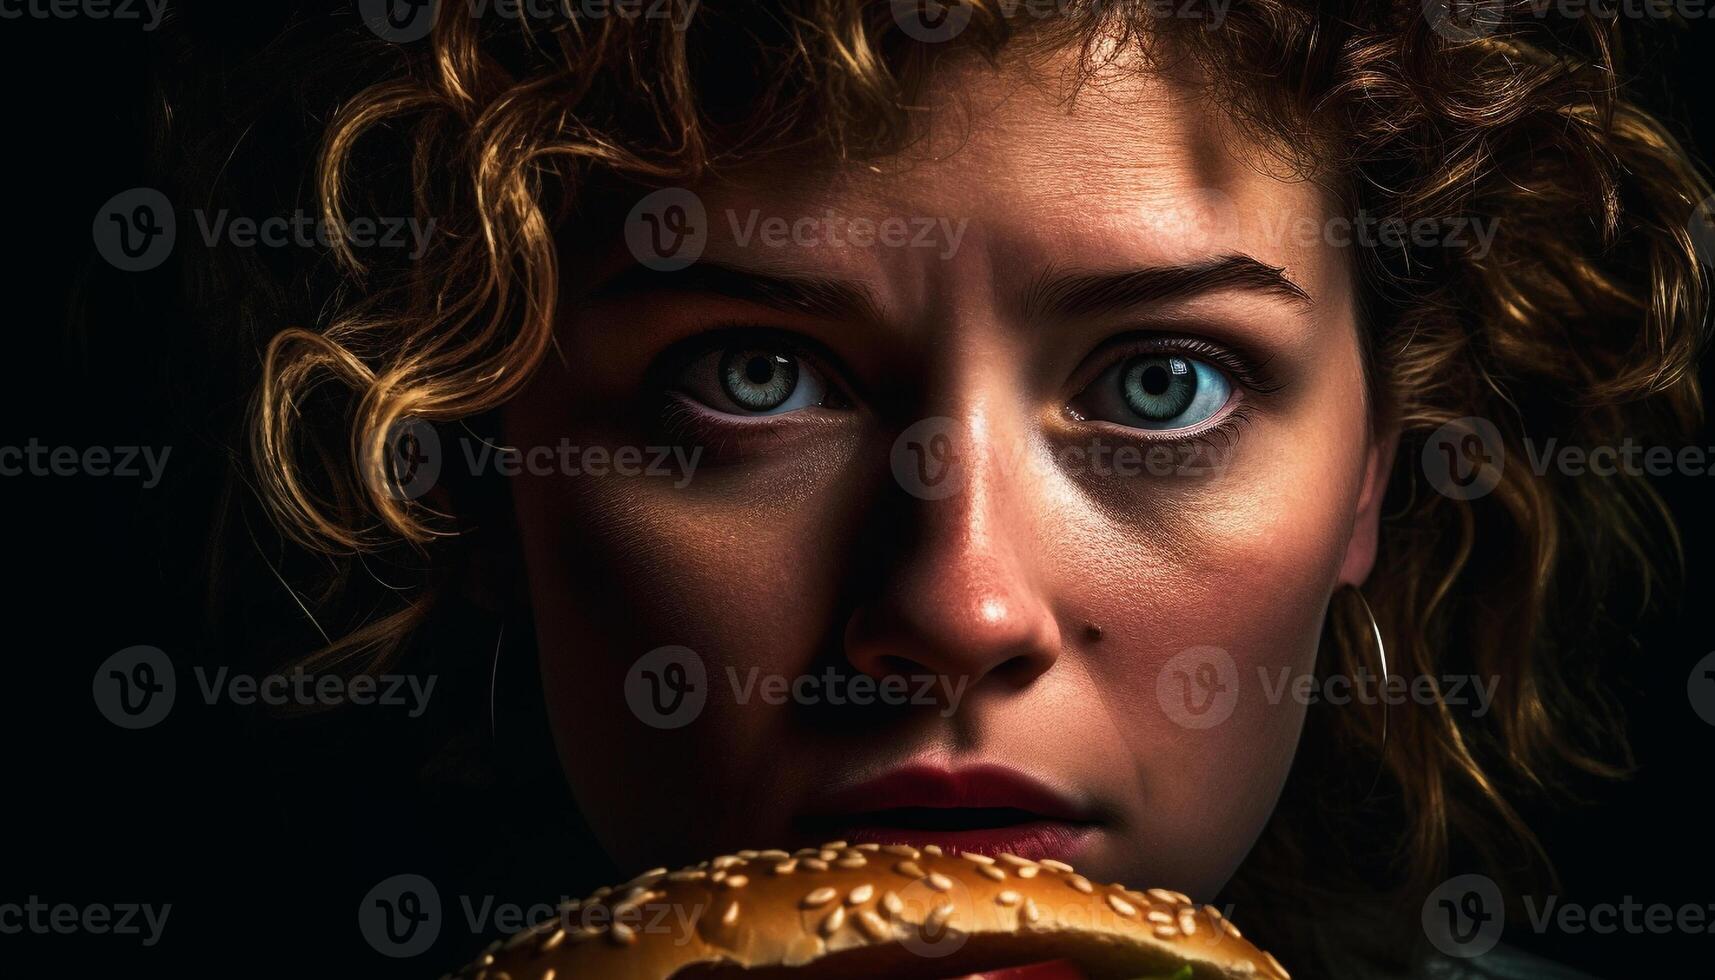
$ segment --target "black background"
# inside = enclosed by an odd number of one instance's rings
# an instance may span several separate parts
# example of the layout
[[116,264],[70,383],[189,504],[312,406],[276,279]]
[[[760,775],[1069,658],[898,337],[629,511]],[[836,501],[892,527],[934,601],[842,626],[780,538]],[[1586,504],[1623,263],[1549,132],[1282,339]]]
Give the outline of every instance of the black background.
[[[585,891],[612,870],[568,845],[552,800],[534,814],[497,814],[462,795],[424,799],[409,776],[356,771],[352,758],[378,749],[350,739],[391,739],[384,726],[356,732],[325,721],[277,722],[182,695],[171,718],[137,733],[110,726],[89,697],[94,667],[119,648],[151,643],[186,663],[215,656],[201,621],[206,569],[195,561],[209,534],[196,518],[212,500],[225,451],[206,437],[220,400],[183,395],[223,391],[230,378],[197,375],[172,268],[125,276],[92,261],[90,226],[97,209],[115,192],[153,182],[146,165],[152,71],[175,58],[129,24],[47,20],[0,20],[7,115],[4,145],[8,328],[0,344],[8,444],[173,446],[168,481],[150,492],[125,479],[4,478],[7,624],[4,647],[7,835],[0,860],[0,901],[172,903],[172,911],[158,947],[117,936],[0,937],[0,975],[40,954],[82,970],[119,964],[145,973],[434,976],[466,959],[487,940],[465,930],[461,893],[527,903]],[[1689,571],[1682,605],[1644,633],[1624,662],[1639,776],[1597,792],[1589,805],[1544,816],[1537,825],[1558,865],[1567,902],[1715,903],[1715,824],[1709,777],[1715,733],[1687,708],[1686,677],[1691,663],[1715,647],[1709,608],[1715,593],[1715,479],[1677,476],[1660,482],[1682,525]],[[384,961],[357,932],[356,907],[371,884],[398,872],[423,873],[439,884],[445,909],[441,940],[431,953],[407,962]],[[1670,963],[1708,964],[1715,935],[1534,935],[1514,928],[1508,939],[1604,976],[1637,976]],[[1694,21],[1678,59],[1652,59],[1638,92],[1679,123],[1704,160],[1715,158],[1711,27]],[[177,2],[179,15],[200,18],[210,57],[246,59],[308,4]],[[78,331],[65,327],[72,306],[94,307],[97,315]]]

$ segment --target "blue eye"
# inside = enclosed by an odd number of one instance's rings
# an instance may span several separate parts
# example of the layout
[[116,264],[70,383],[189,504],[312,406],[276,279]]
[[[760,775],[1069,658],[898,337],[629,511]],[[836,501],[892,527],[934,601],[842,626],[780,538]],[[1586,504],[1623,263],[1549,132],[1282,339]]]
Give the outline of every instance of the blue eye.
[[822,405],[828,398],[828,384],[815,367],[790,350],[760,346],[737,346],[711,351],[699,357],[686,367],[677,382],[678,389],[715,411],[739,416],[771,416]]
[[1192,427],[1210,419],[1226,406],[1232,394],[1231,382],[1219,368],[1194,358],[1168,353],[1145,353],[1122,360],[1103,372],[1089,387],[1079,394],[1072,407],[1078,416],[1148,430],[1168,431]]

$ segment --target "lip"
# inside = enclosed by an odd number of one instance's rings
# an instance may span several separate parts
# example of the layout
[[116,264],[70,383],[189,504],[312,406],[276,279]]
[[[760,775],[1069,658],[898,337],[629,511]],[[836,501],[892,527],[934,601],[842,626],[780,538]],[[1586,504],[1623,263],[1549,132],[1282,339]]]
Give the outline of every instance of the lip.
[[831,833],[857,843],[937,844],[945,849],[995,855],[1008,852],[1028,859],[1053,858],[1070,861],[1098,829],[1088,809],[1031,776],[999,765],[980,765],[953,769],[919,764],[897,768],[877,778],[835,789],[817,800],[800,821],[806,830]]

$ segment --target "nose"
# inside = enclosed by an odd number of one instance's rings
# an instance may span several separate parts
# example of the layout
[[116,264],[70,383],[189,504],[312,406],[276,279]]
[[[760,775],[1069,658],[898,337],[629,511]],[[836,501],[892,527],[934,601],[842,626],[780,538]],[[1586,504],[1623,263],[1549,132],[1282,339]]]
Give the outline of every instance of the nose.
[[938,674],[974,691],[983,681],[1021,689],[1048,670],[1058,658],[1062,637],[1051,599],[1041,586],[1044,549],[1034,533],[1032,482],[1019,464],[1021,456],[1006,447],[1026,444],[1000,437],[978,416],[949,424],[941,433],[954,444],[953,493],[926,499],[896,485],[894,492],[905,501],[896,530],[902,542],[873,597],[853,610],[844,634],[846,655],[855,668],[874,677]]

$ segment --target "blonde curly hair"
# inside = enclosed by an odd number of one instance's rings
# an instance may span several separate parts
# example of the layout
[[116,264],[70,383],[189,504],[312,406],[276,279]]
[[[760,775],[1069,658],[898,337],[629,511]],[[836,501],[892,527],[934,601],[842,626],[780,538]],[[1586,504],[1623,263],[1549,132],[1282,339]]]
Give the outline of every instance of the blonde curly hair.
[[[378,49],[391,77],[356,93],[327,128],[317,184],[326,222],[340,228],[351,203],[408,189],[413,212],[438,223],[429,250],[413,263],[372,270],[342,241],[333,250],[350,287],[325,324],[281,330],[269,340],[252,422],[254,476],[279,529],[304,549],[350,561],[405,541],[436,560],[461,518],[391,494],[371,478],[401,421],[451,422],[489,412],[511,399],[553,348],[561,236],[577,236],[583,191],[600,178],[653,186],[687,183],[728,164],[787,149],[853,159],[895,151],[911,138],[910,109],[935,58],[954,48],[994,58],[1008,45],[1080,46],[1088,64],[1128,38],[1197,62],[1240,122],[1293,147],[1347,191],[1346,205],[1384,222],[1426,215],[1498,215],[1498,233],[1487,252],[1377,245],[1360,251],[1367,347],[1377,418],[1402,436],[1369,594],[1396,673],[1436,677],[1458,672],[1505,679],[1486,718],[1465,717],[1448,706],[1394,713],[1385,760],[1387,826],[1402,856],[1393,885],[1420,890],[1439,876],[1452,840],[1504,852],[1534,843],[1516,799],[1551,789],[1569,769],[1614,776],[1627,768],[1620,723],[1600,694],[1601,641],[1617,582],[1652,582],[1674,566],[1675,532],[1653,489],[1636,474],[1585,481],[1512,465],[1487,497],[1462,501],[1431,491],[1417,457],[1427,437],[1447,422],[1474,416],[1494,422],[1510,455],[1543,433],[1592,446],[1638,435],[1674,440],[1701,415],[1696,370],[1709,286],[1686,224],[1710,188],[1666,128],[1623,94],[1622,24],[1591,18],[1563,30],[1503,4],[1483,36],[1446,37],[1416,0],[1238,0],[1216,30],[1129,0],[1067,0],[1052,20],[1026,19],[1012,2],[975,0],[970,25],[950,44],[921,44],[900,31],[885,0],[672,0],[666,17],[532,19],[441,15],[425,44]],[[1291,788],[1233,893],[1262,901],[1282,877],[1343,888],[1333,844],[1360,812],[1324,804],[1362,796],[1381,747],[1380,717],[1366,712],[1314,712]],[[330,643],[321,659],[371,667],[385,663],[438,599],[437,577],[427,574],[391,610]],[[1370,661],[1369,620],[1351,599],[1335,597],[1320,669],[1353,674]],[[1284,949],[1310,940],[1271,910],[1270,942]]]

